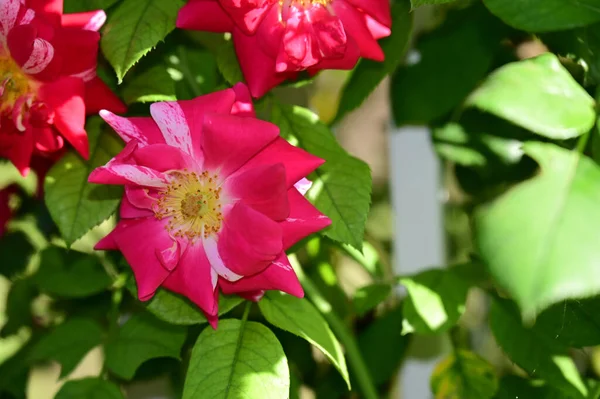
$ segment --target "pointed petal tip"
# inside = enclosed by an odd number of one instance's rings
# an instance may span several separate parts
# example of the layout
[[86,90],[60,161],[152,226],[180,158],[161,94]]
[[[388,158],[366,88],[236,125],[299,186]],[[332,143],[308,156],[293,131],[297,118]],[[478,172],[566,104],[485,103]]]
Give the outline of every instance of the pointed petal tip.
[[101,179],[98,178],[100,173],[98,170],[99,169],[94,169],[90,174],[87,179],[88,183],[101,184],[103,184],[102,183]]
[[206,315],[207,319],[208,322],[213,329],[213,330],[217,330],[218,324],[218,316],[212,316]]
[[99,112],[99,116],[104,120],[107,121],[107,119],[109,119],[115,115],[112,112],[105,109],[101,109]]
[[151,292],[145,293],[139,292],[138,295],[138,299],[143,302],[146,302],[150,300],[154,297],[156,291]]
[[31,169],[28,165],[27,167],[21,168],[18,169],[22,177],[27,177]]
[[93,15],[88,22],[84,27],[84,29],[88,30],[97,31],[104,25],[107,19],[107,16],[104,10],[100,9],[101,10],[97,10],[93,11]]
[[116,250],[119,248],[118,247],[113,237],[111,232],[103,238],[94,246],[94,250]]
[[79,152],[83,158],[87,161],[89,160],[90,155],[89,148],[89,147],[86,143],[86,147],[79,150]]

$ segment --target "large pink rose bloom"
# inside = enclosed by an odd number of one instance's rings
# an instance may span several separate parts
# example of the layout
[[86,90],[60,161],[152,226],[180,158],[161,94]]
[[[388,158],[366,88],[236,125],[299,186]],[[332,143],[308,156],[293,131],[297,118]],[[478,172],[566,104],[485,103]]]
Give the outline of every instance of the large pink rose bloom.
[[248,90],[245,85],[239,84],[233,88],[186,101],[154,103],[150,108],[152,118],[123,118],[102,110],[101,115],[127,143],[125,149],[107,164],[93,171],[88,180],[94,183],[125,185],[125,192],[120,211],[121,219],[114,231],[97,244],[96,249],[118,249],[122,252],[134,271],[140,300],[149,300],[160,286],[185,296],[200,307],[215,327],[217,319],[219,287],[224,294],[237,294],[257,300],[265,290],[280,290],[299,297],[303,296],[303,291],[284,251],[301,239],[329,225],[331,221],[310,204],[296,187],[304,188],[305,176],[322,164],[322,160],[290,144],[279,136],[279,129],[273,124],[256,119]]
[[259,97],[285,80],[296,77],[298,72],[306,70],[312,75],[323,69],[353,69],[360,56],[378,61],[384,60],[384,54],[376,40],[390,35],[391,17],[389,0],[189,0],[178,14],[177,27],[185,29],[219,32],[232,32],[235,47],[242,71],[254,97]]

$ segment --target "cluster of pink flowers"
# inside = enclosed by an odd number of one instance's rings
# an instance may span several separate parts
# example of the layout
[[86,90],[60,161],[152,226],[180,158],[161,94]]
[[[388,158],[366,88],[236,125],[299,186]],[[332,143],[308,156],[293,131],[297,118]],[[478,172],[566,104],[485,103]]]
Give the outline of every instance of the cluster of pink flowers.
[[[294,79],[302,70],[312,74],[324,69],[353,69],[360,56],[381,61],[384,55],[376,40],[390,34],[390,6],[388,0],[190,0],[180,11],[177,22],[180,28],[232,33],[237,54],[248,86],[240,83],[229,89],[185,101],[155,103],[150,106],[151,117],[121,117],[114,114],[126,112],[124,105],[96,75],[99,30],[106,18],[103,11],[75,14],[62,14],[62,0],[0,0],[0,157],[6,157],[25,175],[35,155],[56,159],[68,143],[87,159],[89,153],[84,116],[97,112],[124,140],[127,146],[107,164],[91,172],[90,183],[123,185],[125,189],[117,227],[95,246],[99,250],[121,250],[135,274],[140,301],[150,300],[160,286],[185,296],[199,306],[214,327],[217,321],[219,292],[238,295],[258,301],[266,290],[279,290],[301,297],[304,292],[284,252],[303,238],[328,226],[331,221],[303,197],[310,184],[306,177],[324,162],[281,138],[278,127],[255,117],[251,96],[259,97],[286,79]],[[7,202],[11,191],[0,191],[0,236],[11,212]]]
[[384,55],[376,40],[391,35],[391,17],[389,0],[189,0],[179,13],[177,26],[186,29],[219,32],[231,32],[240,65],[253,97],[260,97],[286,79],[293,79],[302,71],[308,71],[311,75],[325,69],[353,69],[360,56],[382,62]]

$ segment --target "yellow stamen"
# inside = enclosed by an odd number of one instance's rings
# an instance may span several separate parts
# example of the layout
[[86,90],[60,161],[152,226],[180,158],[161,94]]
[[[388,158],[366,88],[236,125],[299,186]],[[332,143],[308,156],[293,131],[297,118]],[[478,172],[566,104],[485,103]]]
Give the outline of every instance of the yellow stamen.
[[220,230],[223,222],[222,207],[222,188],[218,186],[218,176],[205,171],[201,174],[185,171],[170,172],[172,180],[165,190],[160,193],[154,210],[155,216],[158,220],[169,218],[166,228],[172,236],[180,238],[186,237],[192,241],[201,237],[207,238]]
[[18,99],[22,96],[35,93],[35,82],[21,71],[20,68],[9,55],[0,55],[0,112],[12,109]]

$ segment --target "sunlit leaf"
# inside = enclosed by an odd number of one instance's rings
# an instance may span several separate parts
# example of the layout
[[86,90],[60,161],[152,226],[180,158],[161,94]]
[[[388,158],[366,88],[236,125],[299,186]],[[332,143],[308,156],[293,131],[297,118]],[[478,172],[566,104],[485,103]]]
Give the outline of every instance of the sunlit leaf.
[[413,333],[426,334],[443,332],[454,326],[465,311],[467,293],[470,285],[451,269],[432,269],[420,273],[414,276],[400,278],[399,282],[406,287],[408,295],[403,304],[404,321],[402,334]]
[[178,11],[185,4],[180,0],[122,0],[114,11],[104,28],[101,43],[102,51],[115,70],[118,79],[120,83],[129,69],[161,41],[174,29]]
[[334,365],[338,370],[350,388],[350,380],[343,351],[341,346],[325,320],[321,315],[307,299],[302,299],[276,292],[269,292],[259,303],[260,310],[267,321],[277,327],[302,337],[321,350]]
[[552,54],[545,54],[538,57],[508,64],[493,72],[480,87],[470,95],[467,101],[468,105],[474,106],[484,111],[489,112],[540,135],[554,139],[566,139],[575,137],[588,132],[594,125],[596,116],[594,100],[577,82],[561,64],[558,58]]
[[200,397],[214,399],[253,398],[270,399],[287,399],[289,395],[289,386],[290,382],[288,364],[282,348],[274,334],[262,324],[229,319],[221,321],[217,330],[207,327],[200,335],[193,349],[184,387],[183,399],[195,399]]
[[535,159],[541,166],[540,175],[517,186],[492,203],[478,210],[475,219],[477,244],[481,255],[491,274],[517,301],[526,317],[531,318],[551,304],[570,298],[586,297],[600,292],[600,270],[597,263],[599,254],[600,230],[596,228],[600,223],[600,167],[590,159],[552,144],[529,142],[524,147],[525,153]]

